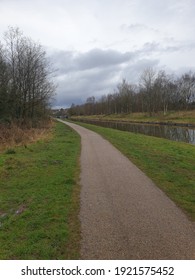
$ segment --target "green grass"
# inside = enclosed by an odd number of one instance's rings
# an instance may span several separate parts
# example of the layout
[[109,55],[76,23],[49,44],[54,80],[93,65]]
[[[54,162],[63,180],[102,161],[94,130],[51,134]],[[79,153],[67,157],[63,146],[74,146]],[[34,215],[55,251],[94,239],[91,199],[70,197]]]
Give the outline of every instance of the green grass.
[[0,154],[0,255],[0,259],[79,259],[80,226],[78,218],[79,208],[79,188],[77,181],[79,173],[80,137],[72,130],[63,124],[57,123],[53,128],[52,135],[46,139],[30,145],[27,147],[14,147],[14,152],[6,151]]
[[86,124],[80,123],[79,124],[100,134],[109,141],[124,154],[153,180],[177,205],[183,209],[190,219],[195,220],[195,146],[189,144],[171,141],[163,139],[127,132]]

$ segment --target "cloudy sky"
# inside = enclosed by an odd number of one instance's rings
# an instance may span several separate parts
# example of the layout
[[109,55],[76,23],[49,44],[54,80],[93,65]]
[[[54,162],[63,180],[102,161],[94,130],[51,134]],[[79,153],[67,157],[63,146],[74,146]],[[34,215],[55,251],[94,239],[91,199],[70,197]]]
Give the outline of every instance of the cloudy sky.
[[68,107],[73,103],[78,104],[84,102],[90,96],[98,97],[113,91],[123,78],[132,83],[138,82],[140,73],[147,67],[153,67],[157,69],[163,69],[168,72],[181,73],[190,69],[195,72],[195,0],[189,0],[66,0],[0,0],[0,41],[9,26],[19,27],[26,35],[39,42],[44,46],[56,70],[55,79],[58,85],[56,100],[53,106],[60,107]]

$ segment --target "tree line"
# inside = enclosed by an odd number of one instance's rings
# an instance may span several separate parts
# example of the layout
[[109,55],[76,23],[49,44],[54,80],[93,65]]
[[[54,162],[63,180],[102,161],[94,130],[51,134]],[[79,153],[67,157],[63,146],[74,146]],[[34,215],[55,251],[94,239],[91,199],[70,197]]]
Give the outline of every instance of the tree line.
[[23,33],[17,28],[10,27],[4,35],[4,41],[0,43],[0,122],[15,122],[19,125],[23,125],[32,124],[32,126],[36,126],[39,121],[44,118],[47,118],[49,114],[50,102],[55,92],[55,86],[51,78],[52,73],[50,64],[46,57],[46,53],[41,45],[32,41],[31,39],[23,35]]
[[69,108],[69,115],[85,115],[108,114],[128,114],[136,112],[142,112],[147,113],[151,116],[157,112],[162,111],[166,114],[168,110],[187,110],[195,108],[195,73],[191,72],[192,71],[185,73],[178,77],[174,77],[161,70],[157,71],[152,68],[147,68],[141,73],[138,84],[134,84],[130,83],[125,80],[118,84],[117,88],[113,92],[103,96],[96,101],[94,96],[88,97],[85,103],[81,105],[76,105],[72,104],[71,108]]

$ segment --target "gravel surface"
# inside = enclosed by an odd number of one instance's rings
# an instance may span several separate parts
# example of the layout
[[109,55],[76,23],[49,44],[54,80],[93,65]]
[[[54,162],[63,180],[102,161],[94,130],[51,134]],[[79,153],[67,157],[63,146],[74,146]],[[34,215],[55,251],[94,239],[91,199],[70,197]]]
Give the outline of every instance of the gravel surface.
[[189,221],[183,212],[158,188],[154,184],[149,178],[107,141],[97,134],[78,125],[65,122],[80,134],[82,143],[81,160],[81,206],[80,215],[82,235],[81,250],[81,255],[82,259],[156,259],[195,259],[195,224]]

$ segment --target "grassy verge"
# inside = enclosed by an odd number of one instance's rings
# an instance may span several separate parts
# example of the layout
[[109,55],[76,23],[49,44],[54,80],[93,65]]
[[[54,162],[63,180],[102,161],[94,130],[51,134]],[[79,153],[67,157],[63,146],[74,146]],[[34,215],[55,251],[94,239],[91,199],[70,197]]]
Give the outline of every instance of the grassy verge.
[[194,170],[195,164],[195,147],[189,144],[181,143],[153,137],[110,129],[82,123],[81,125],[98,133],[108,140],[124,154],[151,178],[178,206],[182,208],[191,219],[195,221],[195,174]]
[[[93,119],[104,120],[104,121],[109,120],[123,121],[140,122],[161,122],[170,123],[195,124],[195,110],[191,110],[193,111],[180,111],[174,112],[176,111],[170,111],[165,115],[164,116],[163,112],[159,112],[152,116],[148,116],[150,115],[146,113],[141,113],[121,114],[99,115],[83,116],[81,116],[81,118]],[[75,119],[80,117],[74,117],[76,116],[72,117]]]
[[53,128],[52,135],[48,138],[29,145],[28,147],[18,147],[5,151],[0,154],[0,242],[0,259],[79,259],[79,247],[80,231],[78,218],[79,204],[79,187],[77,183],[79,172],[78,158],[80,153],[80,138],[75,132],[63,124],[57,123]]

